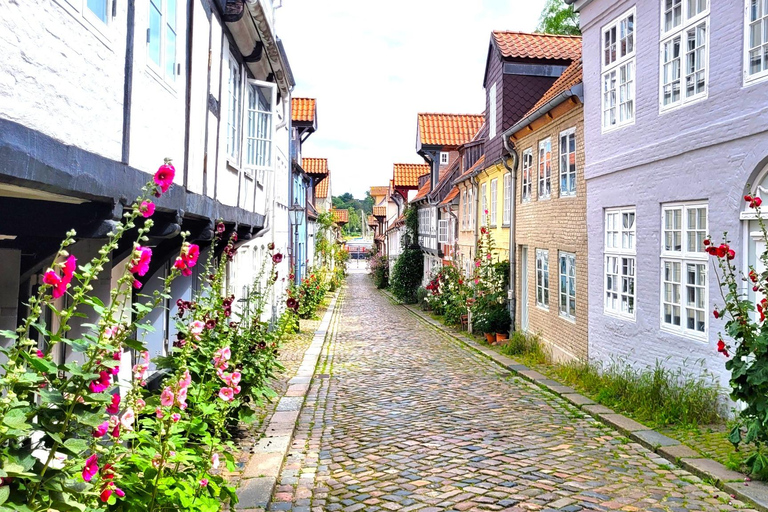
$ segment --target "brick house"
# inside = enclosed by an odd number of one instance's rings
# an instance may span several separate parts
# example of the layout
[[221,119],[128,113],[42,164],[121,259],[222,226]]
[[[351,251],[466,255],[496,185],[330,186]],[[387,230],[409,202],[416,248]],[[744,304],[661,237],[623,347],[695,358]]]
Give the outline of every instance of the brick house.
[[515,202],[516,290],[516,315],[519,330],[538,334],[556,360],[586,358],[588,351],[588,325],[586,193],[584,177],[583,98],[581,62],[576,59],[526,115],[503,134],[510,142],[518,156]]

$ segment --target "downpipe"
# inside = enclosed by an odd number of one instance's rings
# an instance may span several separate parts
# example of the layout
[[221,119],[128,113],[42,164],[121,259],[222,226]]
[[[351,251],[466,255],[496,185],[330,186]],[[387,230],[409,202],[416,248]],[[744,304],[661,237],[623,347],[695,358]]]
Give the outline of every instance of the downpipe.
[[[510,219],[509,252],[510,267],[509,276],[510,289],[509,290],[509,309],[511,321],[511,331],[516,330],[516,239],[515,235],[516,229],[515,217],[516,189],[516,173],[519,163],[519,157],[512,143],[507,136],[503,136],[503,145],[508,154],[502,157],[502,163],[507,170],[511,173],[510,193],[511,197],[510,206]],[[512,161],[510,166],[509,160]]]

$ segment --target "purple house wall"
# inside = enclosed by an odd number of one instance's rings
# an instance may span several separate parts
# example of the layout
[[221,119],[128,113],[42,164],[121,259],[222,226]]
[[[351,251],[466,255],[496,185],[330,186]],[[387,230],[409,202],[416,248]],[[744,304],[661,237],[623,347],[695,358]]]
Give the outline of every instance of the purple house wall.
[[[712,263],[695,252],[701,248],[694,229],[686,231],[688,214],[699,219],[705,207],[708,224],[705,228],[717,241],[726,231],[742,268],[755,260],[754,220],[750,221],[741,197],[763,183],[768,159],[768,75],[753,80],[745,70],[746,22],[752,0],[713,1],[686,27],[686,11],[681,12],[681,95],[686,95],[685,68],[689,29],[706,56],[705,88],[697,98],[694,86],[691,101],[671,109],[663,109],[661,89],[664,42],[671,42],[675,30],[662,34],[664,0],[576,0],[583,36],[587,212],[589,236],[589,352],[592,359],[606,360],[621,356],[638,365],[653,365],[658,359],[668,366],[696,372],[704,368],[727,382],[723,356],[715,352],[723,322],[712,317],[713,307],[723,304]],[[633,8],[632,19],[616,30],[616,60],[621,66],[622,48],[630,48],[628,39],[622,47],[622,29],[632,27],[634,56],[628,50],[623,62],[634,60],[634,119],[622,126],[603,128],[604,110],[611,103],[603,94],[605,74],[617,69],[617,101],[621,99],[621,73],[616,62],[605,64],[605,29]],[[613,220],[630,223],[633,211],[635,232],[618,229],[617,245],[606,232]],[[676,211],[682,214],[679,245],[675,229],[663,230],[662,224],[666,219],[674,229]],[[697,303],[704,310],[703,325],[695,313]],[[674,58],[674,42],[665,47]],[[688,252],[687,235],[693,241]],[[634,289],[630,285],[634,265]],[[634,291],[631,310],[629,296]],[[683,10],[690,2],[682,0]]]

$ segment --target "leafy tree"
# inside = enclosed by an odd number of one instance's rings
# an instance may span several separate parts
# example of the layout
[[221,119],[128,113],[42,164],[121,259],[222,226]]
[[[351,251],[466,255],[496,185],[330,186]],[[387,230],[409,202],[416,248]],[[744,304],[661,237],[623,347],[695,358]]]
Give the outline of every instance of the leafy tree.
[[360,211],[363,210],[366,216],[372,214],[373,208],[373,199],[367,191],[366,196],[363,200],[356,199],[351,193],[347,192],[339,196],[332,197],[332,203],[334,207],[338,209],[347,209],[349,212],[349,221],[342,230],[345,235],[358,235],[362,233],[362,221],[360,217]]
[[581,35],[579,24],[578,15],[575,11],[573,5],[566,5],[564,0],[547,0],[540,16],[537,32],[564,35]]
[[404,248],[394,265],[390,279],[390,286],[397,299],[407,304],[413,304],[417,302],[417,293],[423,277],[423,254],[418,244],[418,216],[416,208],[409,206],[405,212],[405,224],[406,230],[401,242]]

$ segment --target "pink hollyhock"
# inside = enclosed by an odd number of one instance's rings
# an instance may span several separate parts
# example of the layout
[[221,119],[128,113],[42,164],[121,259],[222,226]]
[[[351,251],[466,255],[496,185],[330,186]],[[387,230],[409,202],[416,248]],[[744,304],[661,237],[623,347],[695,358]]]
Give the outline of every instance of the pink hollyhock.
[[135,418],[135,414],[132,408],[128,408],[124,413],[121,418],[120,422],[123,428],[127,431],[133,431]]
[[108,421],[104,421],[104,422],[95,428],[92,434],[94,438],[100,438],[104,436],[107,432],[109,428],[109,423]]
[[240,393],[241,391],[241,387],[239,386],[234,386],[233,389],[234,394],[236,395]]
[[159,407],[157,407],[155,412],[158,419],[162,419],[164,416],[164,414],[161,408]]
[[218,397],[227,402],[232,401],[234,397],[234,390],[229,387],[222,387],[219,392]]
[[174,401],[174,394],[170,387],[165,387],[161,394],[161,405],[164,407],[169,407],[173,405]]
[[104,336],[108,339],[112,339],[118,334],[119,330],[119,326],[115,325],[113,326],[109,326],[105,327],[104,332]]
[[187,270],[187,265],[185,264],[183,259],[181,257],[177,257],[174,263],[174,268],[182,271],[183,272],[186,268]]
[[194,244],[188,244],[186,242],[182,250],[181,257],[184,263],[190,268],[195,266],[198,260],[200,252],[198,245]]
[[180,388],[176,395],[176,401],[179,407],[183,410],[185,410],[187,406],[186,402],[187,396],[187,388]]
[[149,270],[149,266],[152,255],[152,250],[147,247],[139,246],[135,249],[135,253],[129,269],[131,273],[137,274],[144,277]]
[[89,389],[94,393],[100,393],[108,389],[111,384],[111,372],[104,370],[99,373],[100,377],[98,380],[92,381],[89,385]]
[[139,280],[135,279],[132,284],[133,288],[136,289],[141,289],[142,285],[142,284]]
[[155,204],[150,201],[143,201],[138,208],[140,212],[144,218],[149,218],[154,214],[155,210]]
[[181,418],[180,414],[178,413],[173,413],[171,416],[171,420],[174,422],[178,422]]
[[208,479],[204,478],[199,481],[201,487],[205,487],[207,486],[209,482]]
[[181,388],[183,389],[187,388],[191,385],[192,379],[189,370],[185,370],[181,380],[179,382]]
[[84,469],[82,471],[82,477],[86,482],[90,482],[97,473],[99,468],[97,464],[97,455],[93,454],[86,460]]
[[44,274],[43,279],[43,283],[51,286],[55,288],[60,285],[61,279],[55,271],[49,268]]
[[106,412],[113,415],[119,413],[119,405],[121,401],[121,398],[119,394],[114,394],[110,405],[106,407]]
[[125,496],[125,492],[121,489],[116,487],[115,489],[115,493],[118,497],[122,497],[121,498]]
[[220,464],[220,461],[218,453],[214,453],[211,458],[211,467],[214,469],[218,469]]
[[140,413],[146,406],[146,402],[143,399],[139,398],[137,398],[135,402],[137,408]]
[[41,351],[43,350],[38,349],[36,352],[36,356],[39,358],[44,358],[45,356],[45,354]]
[[204,322],[200,320],[196,320],[191,323],[190,328],[190,334],[196,341],[200,341],[200,336],[205,326]]
[[172,185],[175,174],[175,168],[169,163],[161,166],[155,174],[154,177],[154,181],[159,188],[161,193],[165,193],[170,187]]
[[236,387],[239,383],[241,379],[241,373],[239,372],[233,372],[226,381],[229,386],[232,387]]

